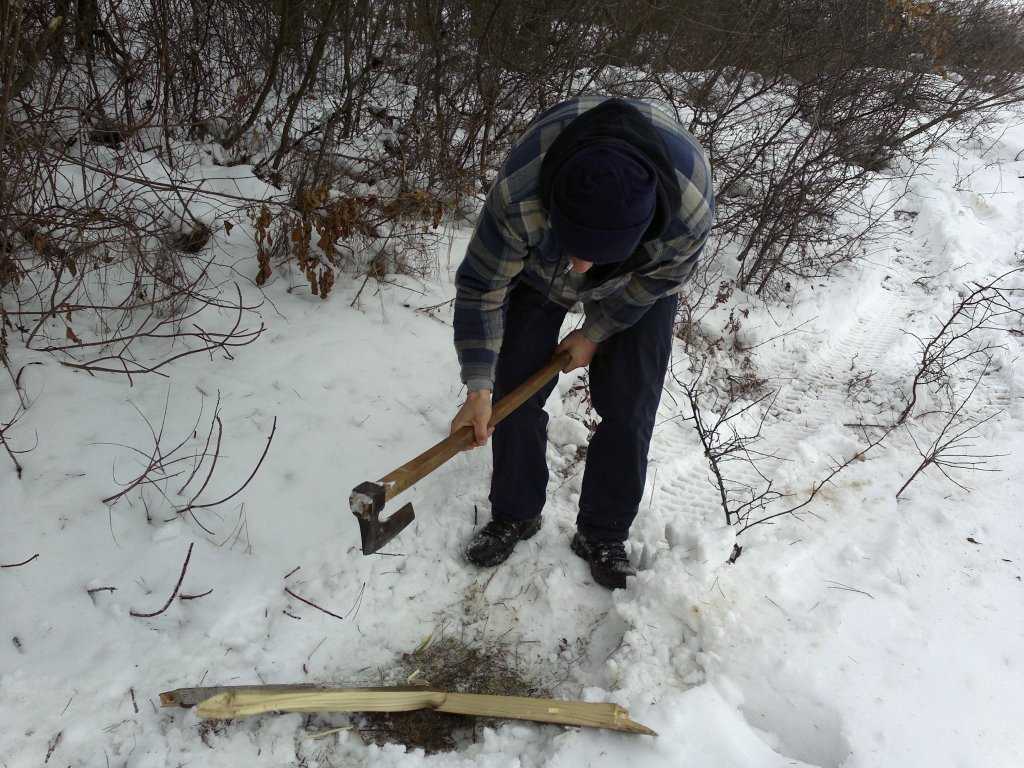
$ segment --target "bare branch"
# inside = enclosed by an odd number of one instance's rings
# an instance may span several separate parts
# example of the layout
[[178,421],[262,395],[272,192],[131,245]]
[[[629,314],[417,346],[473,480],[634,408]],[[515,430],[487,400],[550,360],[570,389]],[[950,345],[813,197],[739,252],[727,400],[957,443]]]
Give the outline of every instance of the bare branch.
[[803,501],[784,510],[770,514],[746,524],[736,534],[741,534],[753,526],[769,522],[783,516],[795,515],[808,506],[818,495],[823,488],[831,484],[834,478],[854,463],[864,461],[867,454],[875,448],[881,445],[885,440],[899,425],[894,424],[883,429],[879,435],[869,438],[867,446],[842,461],[833,460],[832,466],[826,476],[820,480],[814,482],[810,491]]
[[186,557],[182,567],[180,575],[172,593],[164,605],[157,611],[150,613],[143,613],[130,610],[129,614],[134,617],[147,618],[158,616],[167,610],[180,590],[191,556],[194,543],[190,543]]
[[14,464],[17,478],[22,479],[24,469],[17,457],[20,454],[28,452],[33,449],[18,450],[14,450],[8,442],[6,432],[13,427],[24,411],[24,406],[20,403],[17,411],[12,419],[0,426],[0,443]]
[[[165,400],[164,411],[159,427],[154,427],[140,411],[151,433],[153,447],[148,453],[135,448],[128,450],[142,458],[142,471],[120,491],[105,498],[104,503],[113,504],[130,493],[145,488],[154,488],[168,506],[174,508],[173,518],[187,513],[208,536],[215,537],[215,532],[196,517],[197,510],[210,510],[235,498],[249,485],[264,462],[275,434],[277,420],[275,416],[265,445],[257,462],[245,480],[231,493],[216,501],[204,502],[201,497],[208,487],[218,466],[224,429],[220,414],[221,402],[219,391],[202,449],[195,453],[188,453],[187,446],[199,433],[198,425],[202,419],[202,407],[194,424],[182,440],[169,449],[164,444],[169,397]],[[184,494],[188,487],[199,475],[200,470],[207,462],[208,458],[209,463],[198,490],[191,494],[188,502],[178,507],[169,495],[166,487],[170,481],[185,473],[171,470],[182,462],[190,461],[194,464],[185,482],[178,491],[179,495]],[[241,536],[245,528],[245,522],[240,514],[239,523],[230,535]]]
[[39,554],[38,553],[21,562],[12,564],[0,564],[0,568],[12,568],[24,566],[38,558]]
[[224,503],[235,497],[244,490],[256,475],[266,457],[276,431],[276,426],[277,418],[274,417],[270,434],[268,436],[266,444],[258,461],[250,474],[243,484],[232,493],[218,501],[201,503],[190,502],[185,508],[179,511],[181,513],[198,509],[209,509]]
[[283,588],[287,594],[299,601],[320,611],[332,617],[343,620],[343,616],[336,614],[297,594],[287,587]]

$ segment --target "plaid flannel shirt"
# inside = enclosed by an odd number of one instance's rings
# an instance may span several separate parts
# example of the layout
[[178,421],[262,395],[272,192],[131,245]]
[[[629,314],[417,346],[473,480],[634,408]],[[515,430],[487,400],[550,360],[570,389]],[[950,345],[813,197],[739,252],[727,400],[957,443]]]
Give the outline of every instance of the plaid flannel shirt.
[[585,260],[587,254],[562,254],[553,239],[546,212],[539,196],[539,173],[545,153],[559,133],[580,114],[604,101],[606,97],[590,96],[567,101],[543,113],[520,138],[490,189],[463,261],[457,270],[454,318],[455,345],[460,360],[462,380],[470,391],[492,388],[504,330],[504,306],[509,287],[521,279],[559,305],[570,307],[581,301],[586,315],[582,333],[597,343],[636,323],[656,300],[677,292],[691,275],[712,225],[713,197],[711,174],[706,155],[693,136],[666,113],[642,101],[631,101],[650,121],[666,144],[683,194],[680,208],[661,238],[641,245],[629,259],[599,282],[567,269],[569,255]]

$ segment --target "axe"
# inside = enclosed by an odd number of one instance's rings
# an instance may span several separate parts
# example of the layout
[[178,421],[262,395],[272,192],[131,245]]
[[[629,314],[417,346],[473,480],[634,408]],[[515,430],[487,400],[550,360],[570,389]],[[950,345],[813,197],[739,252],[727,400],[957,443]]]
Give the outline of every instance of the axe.
[[[376,482],[366,481],[355,487],[350,496],[351,510],[358,520],[363,554],[368,555],[378,551],[413,521],[414,513],[411,501],[383,521],[380,516],[386,502],[411,486],[474,443],[474,429],[467,425]],[[495,426],[553,378],[570,362],[569,351],[562,351],[510,393],[493,405],[489,426]]]

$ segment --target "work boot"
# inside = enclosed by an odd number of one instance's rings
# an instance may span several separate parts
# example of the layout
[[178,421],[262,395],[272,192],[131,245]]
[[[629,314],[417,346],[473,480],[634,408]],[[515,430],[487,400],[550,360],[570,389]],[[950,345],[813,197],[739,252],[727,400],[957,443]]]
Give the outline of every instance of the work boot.
[[511,520],[496,516],[471,538],[465,550],[465,557],[469,562],[482,567],[495,566],[503,562],[509,557],[518,541],[528,539],[537,533],[541,526],[541,516],[523,520]]
[[612,590],[625,588],[627,577],[636,574],[630,563],[625,551],[624,543],[619,541],[592,539],[577,531],[571,543],[571,550],[580,557],[589,562],[592,576],[598,584]]

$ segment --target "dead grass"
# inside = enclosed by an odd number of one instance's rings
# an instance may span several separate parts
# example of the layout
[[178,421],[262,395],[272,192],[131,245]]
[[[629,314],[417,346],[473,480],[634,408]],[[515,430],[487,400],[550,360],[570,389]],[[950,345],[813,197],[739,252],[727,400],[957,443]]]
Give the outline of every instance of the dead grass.
[[[450,637],[441,639],[402,656],[393,669],[386,673],[384,682],[388,684],[422,684],[438,690],[495,695],[547,697],[551,694],[537,682],[528,678],[519,668],[520,660],[514,648],[504,643],[480,647]],[[386,743],[401,744],[411,749],[422,749],[428,754],[454,750],[476,740],[480,728],[495,725],[500,721],[425,711],[415,711],[406,713],[366,713],[356,723],[356,727],[366,740],[382,745]]]

